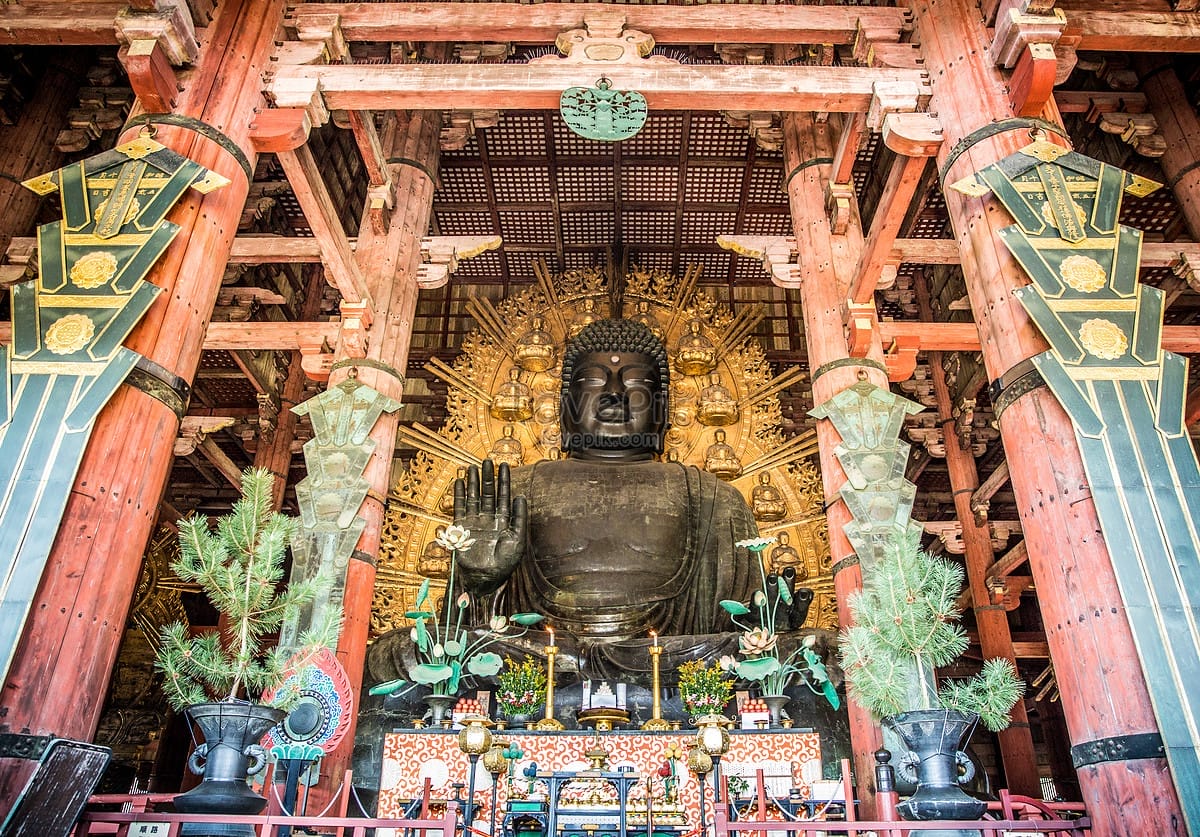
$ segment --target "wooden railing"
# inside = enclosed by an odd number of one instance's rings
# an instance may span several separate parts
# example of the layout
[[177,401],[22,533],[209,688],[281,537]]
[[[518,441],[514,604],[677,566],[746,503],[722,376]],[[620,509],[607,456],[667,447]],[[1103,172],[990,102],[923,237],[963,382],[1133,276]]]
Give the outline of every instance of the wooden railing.
[[1005,790],[999,802],[988,803],[988,816],[998,818],[967,821],[898,822],[894,820],[882,821],[836,821],[821,819],[778,820],[744,819],[730,821],[725,806],[718,806],[714,818],[714,837],[739,837],[781,832],[800,835],[811,833],[826,835],[877,835],[881,837],[919,837],[922,831],[945,829],[969,829],[986,837],[1004,837],[1011,834],[1055,834],[1072,837],[1086,837],[1091,834],[1090,820],[1081,815],[1072,819],[1063,818],[1079,812],[1081,805],[1054,806],[1029,798],[1008,794]]
[[75,829],[74,837],[89,837],[93,835],[117,835],[121,837],[139,832],[130,828],[136,824],[160,823],[167,826],[166,837],[177,837],[184,823],[246,824],[254,826],[257,837],[277,837],[280,828],[288,827],[295,828],[308,827],[319,828],[323,834],[336,834],[340,837],[366,837],[368,829],[393,828],[396,834],[411,837],[455,837],[458,817],[457,803],[447,803],[445,814],[440,818],[419,819],[265,815],[249,816],[160,813],[146,810],[114,812],[85,811]]

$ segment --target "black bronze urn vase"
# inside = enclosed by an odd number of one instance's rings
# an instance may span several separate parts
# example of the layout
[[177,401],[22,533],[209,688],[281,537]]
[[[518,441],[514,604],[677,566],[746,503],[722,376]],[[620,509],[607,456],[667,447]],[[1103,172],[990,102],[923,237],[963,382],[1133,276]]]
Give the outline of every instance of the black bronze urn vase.
[[[285,717],[286,713],[281,710],[257,704],[235,701],[191,705],[186,711],[205,739],[191,754],[188,765],[192,772],[203,777],[200,785],[174,799],[175,810],[184,813],[257,814],[265,808],[267,800],[250,788],[246,778],[261,771],[266,766],[267,754],[259,742],[268,731]],[[254,831],[251,825],[207,824],[185,824],[181,833],[196,836],[233,837],[252,836]]]
[[[915,773],[916,793],[898,805],[898,811],[904,819],[912,821],[947,820],[969,820],[981,818],[986,809],[986,803],[970,796],[961,789],[960,783],[972,780],[973,765],[963,750],[978,721],[978,715],[945,709],[913,710],[888,717],[883,721],[898,734],[909,750],[898,759],[897,769],[901,776],[910,771]],[[955,835],[978,834],[978,831],[946,830],[921,834]]]

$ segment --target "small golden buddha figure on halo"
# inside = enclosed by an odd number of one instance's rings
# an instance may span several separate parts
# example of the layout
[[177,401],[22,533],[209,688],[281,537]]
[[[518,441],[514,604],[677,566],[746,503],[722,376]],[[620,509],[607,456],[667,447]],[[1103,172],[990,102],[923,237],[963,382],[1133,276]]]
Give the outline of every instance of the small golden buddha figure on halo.
[[770,472],[764,471],[758,475],[757,482],[751,492],[751,504],[752,512],[756,520],[760,522],[772,522],[780,520],[787,516],[787,507],[786,502],[779,490],[771,482]]
[[534,316],[531,321],[530,329],[517,340],[513,353],[514,362],[523,370],[534,373],[543,372],[553,367],[557,360],[557,349],[552,336],[545,328],[545,319],[540,316]]
[[688,329],[676,345],[674,367],[684,375],[699,375],[706,374],[715,368],[717,360],[716,347],[709,338],[702,333],[702,322],[698,319],[691,319],[687,325]]
[[504,425],[502,438],[496,440],[488,456],[497,466],[502,463],[506,463],[513,468],[520,466],[524,461],[524,451],[522,442],[515,438],[515,429],[512,423]]
[[520,380],[521,369],[515,366],[509,370],[509,380],[500,386],[494,396],[489,409],[490,416],[508,422],[528,420],[533,414],[533,394],[529,386]]
[[739,419],[740,413],[737,403],[728,389],[722,385],[720,373],[716,372],[710,372],[708,377],[709,383],[700,391],[699,398],[700,403],[697,417],[701,424],[712,426],[724,426],[736,423]]
[[442,546],[436,540],[432,540],[426,544],[422,554],[418,560],[417,572],[430,578],[446,578],[449,574],[451,559],[451,552]]
[[779,536],[779,542],[771,551],[769,556],[771,572],[780,573],[789,568],[795,569],[795,582],[805,581],[809,575],[807,566],[796,550],[789,543],[789,536],[787,532],[781,532]]
[[742,467],[734,449],[726,441],[726,432],[718,427],[714,434],[715,441],[708,447],[705,453],[705,470],[711,473],[724,481],[731,481],[741,474]]
[[[438,511],[443,514],[448,516],[452,516],[454,511],[454,483],[452,482],[439,499],[438,504]],[[466,471],[466,467],[459,467],[457,470],[457,479],[465,479]]]
[[664,331],[653,312],[650,309],[650,303],[646,300],[638,300],[633,313],[629,318],[645,325],[650,329],[652,334],[660,340],[664,340]]
[[599,314],[596,308],[596,301],[591,298],[586,298],[570,323],[568,330],[570,339],[576,337],[586,326],[599,319]]

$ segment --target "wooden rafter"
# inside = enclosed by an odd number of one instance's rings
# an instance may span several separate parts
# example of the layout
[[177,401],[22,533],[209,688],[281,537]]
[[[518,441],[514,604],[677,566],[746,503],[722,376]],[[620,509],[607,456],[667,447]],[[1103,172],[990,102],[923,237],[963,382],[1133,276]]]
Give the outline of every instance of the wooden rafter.
[[332,199],[321,174],[319,165],[306,144],[292,151],[277,151],[276,155],[289,181],[319,246],[322,260],[332,283],[340,292],[344,301],[351,303],[365,303],[373,309],[373,303],[364,278],[356,262],[348,239],[345,234]]

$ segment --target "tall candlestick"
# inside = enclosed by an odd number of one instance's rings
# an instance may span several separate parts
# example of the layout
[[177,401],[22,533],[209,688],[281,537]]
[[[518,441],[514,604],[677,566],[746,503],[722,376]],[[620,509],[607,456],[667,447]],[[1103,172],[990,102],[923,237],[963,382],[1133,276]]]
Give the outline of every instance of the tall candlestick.
[[547,659],[547,682],[545,714],[544,718],[536,723],[535,729],[542,731],[559,731],[564,729],[564,725],[554,717],[554,694],[555,658],[559,649],[555,643],[555,635],[552,627],[548,627],[549,639],[550,644],[545,647],[545,651]]
[[658,643],[657,636],[652,630],[651,634],[654,639],[654,644],[648,648],[652,665],[652,717],[644,722],[640,729],[650,731],[666,731],[670,729],[670,723],[661,717],[661,693],[660,660],[663,649]]

